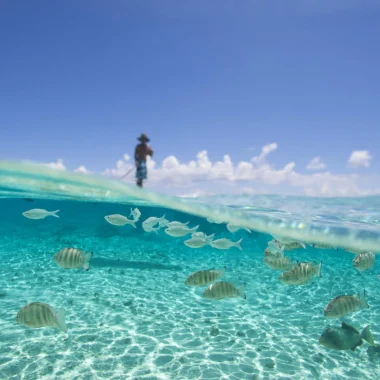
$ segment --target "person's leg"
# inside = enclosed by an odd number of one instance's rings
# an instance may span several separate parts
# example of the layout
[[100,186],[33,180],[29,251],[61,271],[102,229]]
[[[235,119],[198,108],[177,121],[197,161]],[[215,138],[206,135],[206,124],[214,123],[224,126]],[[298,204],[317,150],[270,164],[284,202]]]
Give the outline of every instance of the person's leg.
[[137,186],[142,187],[143,181],[143,179],[142,178],[138,178],[137,181]]

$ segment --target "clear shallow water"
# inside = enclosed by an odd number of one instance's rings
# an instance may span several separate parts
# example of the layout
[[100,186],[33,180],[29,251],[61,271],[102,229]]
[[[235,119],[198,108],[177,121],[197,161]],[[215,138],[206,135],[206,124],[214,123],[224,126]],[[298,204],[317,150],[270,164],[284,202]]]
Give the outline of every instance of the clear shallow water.
[[[352,266],[353,254],[343,250],[298,249],[285,254],[300,261],[323,260],[322,277],[305,286],[289,287],[278,282],[279,272],[270,269],[263,264],[263,252],[275,229],[281,229],[283,235],[302,234],[305,239],[346,243],[359,249],[378,246],[378,198],[318,200],[314,199],[274,197],[216,197],[195,201],[165,197],[106,179],[53,171],[32,165],[0,163],[0,175],[2,220],[0,226],[0,379],[287,379],[342,379],[361,378],[376,379],[380,377],[380,352],[366,343],[355,351],[331,351],[318,344],[318,337],[328,325],[338,326],[342,320],[326,320],[323,315],[323,308],[334,296],[356,293],[366,289],[370,308],[341,319],[360,328],[370,323],[376,343],[380,342],[379,262],[372,269],[359,274]],[[234,248],[224,251],[210,248],[190,249],[183,244],[184,238],[173,238],[160,231],[158,235],[145,233],[140,223],[150,216],[164,215],[170,220],[189,221],[205,233],[237,240],[243,237],[242,252]],[[197,270],[224,266],[228,268],[223,279],[238,284],[245,282],[247,299],[233,299],[214,302],[200,297],[204,288],[196,289],[185,286],[183,282],[189,274]],[[29,329],[15,323],[15,315],[22,306],[33,301],[45,302],[57,308],[65,307],[68,335],[53,329]],[[66,247],[76,247],[94,252],[90,271],[61,269],[52,260],[53,254]],[[136,229],[109,225],[104,219],[105,215],[117,213],[128,215],[130,207],[139,206],[142,215]],[[204,217],[219,215],[251,228],[259,227],[250,234],[244,231],[229,233],[224,224],[209,224]],[[41,220],[28,220],[21,213],[33,208],[60,209],[60,218],[51,217]],[[353,242],[351,236],[362,236]],[[33,198],[33,203],[22,198]]]

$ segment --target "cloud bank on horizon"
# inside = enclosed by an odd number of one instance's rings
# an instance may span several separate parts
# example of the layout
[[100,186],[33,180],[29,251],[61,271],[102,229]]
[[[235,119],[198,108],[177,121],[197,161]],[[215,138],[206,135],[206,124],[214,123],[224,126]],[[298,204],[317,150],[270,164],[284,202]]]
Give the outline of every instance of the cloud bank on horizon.
[[[196,159],[186,163],[181,163],[178,158],[172,155],[165,158],[160,165],[153,159],[148,158],[147,164],[148,170],[148,179],[146,187],[152,190],[183,196],[195,196],[219,194],[275,194],[321,196],[329,197],[336,196],[358,196],[380,194],[380,176],[370,176],[356,173],[346,174],[334,174],[327,171],[321,171],[310,174],[304,174],[297,172],[295,162],[289,162],[281,168],[275,168],[268,160],[268,156],[278,148],[277,142],[263,146],[260,153],[249,161],[233,162],[230,156],[226,154],[221,161],[211,162],[205,149],[196,154]],[[130,175],[125,178],[127,182],[134,182],[133,162],[129,155],[125,154],[122,159],[117,161],[115,167],[105,169],[101,174],[108,177],[119,178],[131,171]],[[369,167],[372,157],[367,150],[358,150],[352,152],[348,159],[348,166],[355,169]],[[321,170],[327,167],[319,156],[313,158],[306,167],[310,170]],[[55,169],[66,170],[62,158],[56,162],[45,164]],[[86,174],[92,173],[82,165],[73,171]]]

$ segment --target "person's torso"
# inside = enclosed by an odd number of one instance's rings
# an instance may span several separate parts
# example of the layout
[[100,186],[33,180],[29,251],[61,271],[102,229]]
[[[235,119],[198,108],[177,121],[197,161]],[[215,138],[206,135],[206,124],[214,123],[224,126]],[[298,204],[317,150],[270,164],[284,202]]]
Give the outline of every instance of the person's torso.
[[151,150],[149,146],[146,144],[139,144],[136,148],[136,158],[140,161],[146,161],[147,156],[149,155]]

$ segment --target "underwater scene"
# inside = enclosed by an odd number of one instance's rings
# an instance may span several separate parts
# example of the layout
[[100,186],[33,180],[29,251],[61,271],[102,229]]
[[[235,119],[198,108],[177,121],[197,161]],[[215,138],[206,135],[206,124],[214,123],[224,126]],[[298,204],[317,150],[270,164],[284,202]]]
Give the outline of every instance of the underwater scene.
[[326,199],[271,196],[224,196],[193,199],[170,197],[103,177],[58,171],[30,163],[0,162],[0,306],[0,379],[251,379],[380,379],[380,269],[377,255],[380,242],[380,197]]

